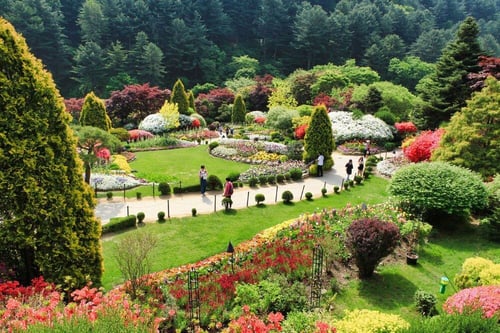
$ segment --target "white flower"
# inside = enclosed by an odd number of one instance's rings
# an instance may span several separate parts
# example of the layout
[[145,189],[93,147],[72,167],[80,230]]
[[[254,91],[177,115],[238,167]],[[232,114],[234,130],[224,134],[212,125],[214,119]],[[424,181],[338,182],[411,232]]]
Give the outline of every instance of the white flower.
[[97,189],[100,191],[106,191],[123,190],[124,186],[127,190],[128,189],[136,187],[143,184],[140,181],[132,177],[125,175],[115,175],[101,174],[95,173],[91,175],[90,184],[94,189],[97,184]]
[[164,133],[166,129],[167,123],[164,117],[159,113],[157,113],[149,115],[142,120],[138,127],[139,129],[144,130],[145,130],[154,134],[159,134]]
[[371,115],[365,115],[360,119],[353,119],[351,112],[337,111],[329,112],[329,117],[332,123],[332,127],[335,140],[338,142],[342,142],[360,139],[370,139],[374,141],[388,141],[393,139],[391,127],[381,120]]

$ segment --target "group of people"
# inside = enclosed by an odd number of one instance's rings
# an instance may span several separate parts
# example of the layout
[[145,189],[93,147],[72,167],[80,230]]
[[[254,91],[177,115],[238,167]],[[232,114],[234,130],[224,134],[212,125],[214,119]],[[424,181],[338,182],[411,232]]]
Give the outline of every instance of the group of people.
[[[347,177],[346,176],[346,180],[350,180],[350,176],[352,175],[352,170],[353,172],[354,166],[352,160],[353,159],[349,159],[348,163],[345,165]],[[357,175],[362,177],[363,176],[364,166],[364,159],[362,155],[358,160]]]
[[[200,186],[201,196],[205,196],[207,186],[208,178],[208,172],[205,166],[201,165],[199,172]],[[234,187],[232,182],[230,178],[228,177],[227,176],[226,181],[224,187],[223,197],[231,199],[231,197],[234,191]],[[232,202],[229,203],[229,208],[231,208]]]

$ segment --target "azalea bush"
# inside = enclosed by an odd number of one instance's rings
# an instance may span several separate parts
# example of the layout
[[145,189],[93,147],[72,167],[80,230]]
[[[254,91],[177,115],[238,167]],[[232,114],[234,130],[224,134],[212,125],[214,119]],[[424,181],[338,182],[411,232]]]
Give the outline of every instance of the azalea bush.
[[494,286],[482,286],[464,289],[449,297],[443,305],[444,311],[448,313],[458,313],[471,312],[476,310],[480,310],[485,318],[489,318],[496,316],[500,316],[500,285]]
[[432,153],[439,145],[441,138],[444,133],[444,129],[439,129],[435,131],[426,131],[422,132],[416,137],[411,139],[411,142],[408,144],[404,144],[403,153],[410,161],[415,163],[430,160]]
[[399,123],[395,123],[394,125],[397,131],[400,136],[404,137],[410,134],[416,133],[418,129],[417,128],[413,123],[414,122],[401,122]]
[[340,143],[352,140],[360,140],[369,139],[373,141],[391,141],[393,138],[391,127],[381,120],[371,115],[365,115],[358,119],[354,119],[352,112],[338,111],[327,113],[332,123],[333,133],[336,142]]
[[222,332],[227,333],[250,333],[259,332],[263,333],[278,332],[282,330],[281,326],[281,322],[284,318],[282,314],[278,313],[271,313],[267,316],[267,320],[265,321],[259,318],[258,316],[251,312],[248,306],[243,307],[244,312],[243,315],[238,318],[231,321],[228,328],[223,330]]

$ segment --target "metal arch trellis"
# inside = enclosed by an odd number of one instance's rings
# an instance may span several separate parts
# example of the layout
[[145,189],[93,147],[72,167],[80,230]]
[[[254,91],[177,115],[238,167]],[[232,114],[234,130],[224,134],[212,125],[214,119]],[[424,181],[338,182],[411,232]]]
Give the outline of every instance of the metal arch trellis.
[[313,308],[317,308],[320,306],[321,294],[321,287],[322,285],[321,280],[323,268],[324,254],[323,248],[318,243],[313,250],[312,269],[311,286],[310,301],[310,305],[311,309]]
[[195,269],[190,269],[188,276],[188,302],[190,319],[190,323],[193,333],[194,331],[194,327],[196,323],[200,321],[200,297],[199,288],[198,273]]

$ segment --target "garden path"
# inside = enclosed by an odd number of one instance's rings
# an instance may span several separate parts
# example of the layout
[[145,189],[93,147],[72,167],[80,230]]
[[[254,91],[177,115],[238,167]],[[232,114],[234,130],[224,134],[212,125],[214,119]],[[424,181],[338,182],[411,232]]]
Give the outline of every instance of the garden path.
[[[148,197],[140,199],[131,198],[123,199],[114,198],[113,200],[99,199],[95,211],[95,215],[100,218],[103,224],[109,222],[110,218],[145,212],[145,222],[156,220],[158,212],[163,211],[167,218],[191,216],[193,207],[197,210],[197,214],[207,214],[224,210],[221,202],[222,198],[222,191],[208,191],[204,197],[198,193],[173,194],[165,197]],[[322,197],[321,189],[326,187],[330,194],[333,190],[334,185],[340,186],[346,177],[345,166],[349,159],[353,160],[354,165],[353,176],[356,172],[358,156],[343,155],[335,151],[332,155],[335,164],[331,170],[325,171],[323,177],[307,177],[302,180],[283,184],[262,186],[252,188],[247,186],[240,188],[235,188],[232,198],[233,202],[232,209],[238,209],[256,205],[255,194],[264,194],[266,205],[274,204],[282,201],[281,196],[284,191],[288,190],[292,192],[295,201],[305,198],[305,193],[310,192],[316,197]]]

